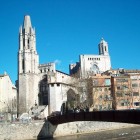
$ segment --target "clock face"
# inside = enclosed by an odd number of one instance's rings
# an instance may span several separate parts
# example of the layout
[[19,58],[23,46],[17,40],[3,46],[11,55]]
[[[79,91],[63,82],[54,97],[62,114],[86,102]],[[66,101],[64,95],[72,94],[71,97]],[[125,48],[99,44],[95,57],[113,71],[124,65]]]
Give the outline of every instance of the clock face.
[[99,73],[99,67],[95,64],[93,64],[92,67],[92,71],[95,73]]

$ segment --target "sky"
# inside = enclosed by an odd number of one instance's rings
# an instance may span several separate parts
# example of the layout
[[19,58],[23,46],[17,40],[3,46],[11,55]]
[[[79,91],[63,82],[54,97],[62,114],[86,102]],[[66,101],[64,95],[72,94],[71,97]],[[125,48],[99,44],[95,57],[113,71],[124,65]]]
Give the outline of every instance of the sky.
[[119,68],[130,69],[140,69],[140,0],[0,0],[0,74],[3,74],[5,70],[9,75],[13,83],[17,80],[17,56],[19,45],[18,37],[19,33],[19,27],[23,24],[23,20],[25,15],[30,15],[31,19],[32,25],[36,30],[36,43],[37,51],[39,55],[39,60],[41,64],[51,62],[56,62],[56,69],[69,74],[69,64],[79,61],[79,54],[98,54],[98,45],[102,37],[108,42],[109,48],[109,52],[111,59],[112,68],[115,69]]

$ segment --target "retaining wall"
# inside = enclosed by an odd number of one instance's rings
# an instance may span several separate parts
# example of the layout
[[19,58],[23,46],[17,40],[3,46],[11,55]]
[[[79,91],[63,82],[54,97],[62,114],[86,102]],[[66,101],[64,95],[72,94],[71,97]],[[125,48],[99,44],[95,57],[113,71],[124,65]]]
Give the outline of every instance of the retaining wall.
[[0,140],[10,139],[11,140],[15,140],[20,139],[18,140],[33,139],[38,139],[49,137],[54,137],[70,135],[79,134],[90,133],[98,131],[105,130],[116,129],[126,127],[130,127],[137,126],[134,124],[119,123],[109,122],[101,122],[93,121],[77,122],[73,122],[57,125],[59,126],[52,125],[48,122],[40,121],[32,121],[34,122],[26,123],[0,123]]

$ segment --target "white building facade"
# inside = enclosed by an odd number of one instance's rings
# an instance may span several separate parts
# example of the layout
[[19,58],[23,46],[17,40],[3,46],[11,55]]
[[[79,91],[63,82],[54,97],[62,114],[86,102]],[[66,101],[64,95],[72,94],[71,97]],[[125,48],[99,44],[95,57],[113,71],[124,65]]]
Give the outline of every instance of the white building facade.
[[13,83],[12,82],[8,74],[5,72],[4,74],[0,75],[0,112],[2,112],[3,113],[9,111],[7,112],[12,112],[16,114],[17,104],[17,89]]
[[99,55],[80,55],[79,59],[79,63],[73,64],[70,65],[70,74],[74,74],[78,72],[79,70],[79,76],[82,78],[86,78],[92,74],[96,74],[105,72],[106,71],[111,69],[111,64],[110,57],[108,49],[108,43],[103,39],[102,39],[98,46],[99,48]]

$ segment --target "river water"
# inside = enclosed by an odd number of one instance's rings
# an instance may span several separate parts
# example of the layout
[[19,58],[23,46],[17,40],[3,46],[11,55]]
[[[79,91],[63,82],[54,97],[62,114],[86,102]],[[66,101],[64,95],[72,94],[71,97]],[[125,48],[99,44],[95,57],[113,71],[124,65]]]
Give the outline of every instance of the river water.
[[44,139],[45,140],[140,140],[140,126],[135,126],[137,127],[126,128],[115,130],[104,131],[91,133],[89,134],[82,134],[70,136],[60,137],[56,138]]

